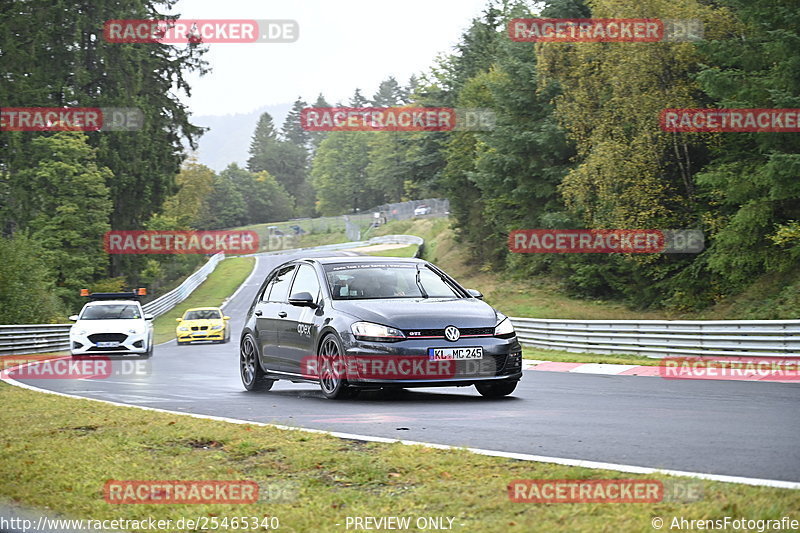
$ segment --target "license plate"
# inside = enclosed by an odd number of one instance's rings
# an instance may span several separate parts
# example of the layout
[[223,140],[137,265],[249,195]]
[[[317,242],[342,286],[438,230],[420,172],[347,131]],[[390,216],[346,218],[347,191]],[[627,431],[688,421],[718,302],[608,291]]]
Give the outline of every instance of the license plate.
[[112,348],[117,347],[121,344],[117,341],[109,341],[107,342],[99,342],[97,343],[97,347],[104,348]]
[[483,347],[460,347],[458,348],[428,348],[429,360],[466,360],[483,359]]

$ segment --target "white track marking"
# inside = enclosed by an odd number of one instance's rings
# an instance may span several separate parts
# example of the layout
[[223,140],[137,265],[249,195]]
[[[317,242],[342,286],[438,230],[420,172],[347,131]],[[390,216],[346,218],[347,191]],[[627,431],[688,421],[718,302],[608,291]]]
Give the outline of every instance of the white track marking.
[[179,415],[238,424],[277,428],[282,430],[299,431],[332,436],[343,439],[383,443],[400,443],[406,445],[415,445],[444,450],[465,450],[476,454],[503,458],[580,467],[594,469],[603,469],[636,474],[660,474],[722,482],[790,489],[800,489],[800,482],[764,479],[681,471],[638,466],[526,454],[440,444],[355,434],[256,422],[232,418],[168,410],[85,397],[42,389],[3,376],[2,380],[11,385],[39,392],[61,396],[156,412]]

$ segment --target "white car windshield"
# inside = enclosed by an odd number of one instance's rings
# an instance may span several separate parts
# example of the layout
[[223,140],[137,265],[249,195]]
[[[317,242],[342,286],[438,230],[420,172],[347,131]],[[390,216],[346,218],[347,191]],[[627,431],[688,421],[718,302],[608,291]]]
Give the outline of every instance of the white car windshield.
[[83,320],[98,320],[121,319],[140,319],[141,315],[138,306],[129,304],[109,304],[105,305],[96,305],[87,307],[79,319]]

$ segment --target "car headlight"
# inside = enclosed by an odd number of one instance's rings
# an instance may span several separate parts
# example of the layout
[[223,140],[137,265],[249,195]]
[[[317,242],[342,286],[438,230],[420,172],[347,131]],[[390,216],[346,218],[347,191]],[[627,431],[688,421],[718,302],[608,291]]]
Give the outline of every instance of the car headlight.
[[365,322],[356,322],[351,325],[351,330],[356,339],[369,341],[392,342],[402,340],[406,338],[402,331],[395,328],[373,323]]
[[180,326],[179,328],[178,326],[178,331],[189,331],[189,328],[185,326]]
[[75,331],[75,334],[81,336],[85,336],[88,332],[87,330],[83,329]]
[[504,337],[509,338],[515,336],[515,331],[513,326],[508,318],[504,318],[495,328],[494,336],[500,337]]
[[137,329],[133,328],[132,328],[128,330],[128,333],[133,334],[137,334],[140,332]]
[[221,325],[214,325],[209,329],[214,330],[219,330],[223,328],[223,326]]

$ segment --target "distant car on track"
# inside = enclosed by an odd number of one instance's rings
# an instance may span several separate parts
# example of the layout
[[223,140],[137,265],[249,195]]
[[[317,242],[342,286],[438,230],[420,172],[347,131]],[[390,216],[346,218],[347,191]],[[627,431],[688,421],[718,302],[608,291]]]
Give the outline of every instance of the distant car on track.
[[90,294],[86,290],[84,296],[88,296],[93,300],[86,304],[78,315],[73,315],[68,318],[75,322],[69,332],[70,351],[72,356],[105,355],[115,354],[120,355],[137,354],[147,358],[153,355],[153,327],[151,322],[153,316],[145,313],[138,299],[138,293],[100,293]]
[[180,323],[176,328],[177,344],[184,345],[196,341],[214,341],[220,343],[227,343],[231,336],[229,321],[230,317],[224,315],[220,307],[199,307],[187,310],[182,317],[175,319]]
[[428,205],[422,204],[421,204],[414,209],[414,216],[422,216],[430,214],[431,209]]
[[364,389],[475,385],[482,396],[501,397],[512,393],[522,375],[521,348],[509,319],[484,302],[479,292],[465,289],[441,270],[424,260],[407,258],[363,257],[300,258],[283,264],[267,276],[250,307],[240,340],[240,374],[246,390],[269,390],[276,380],[318,383],[327,398],[347,398]]

